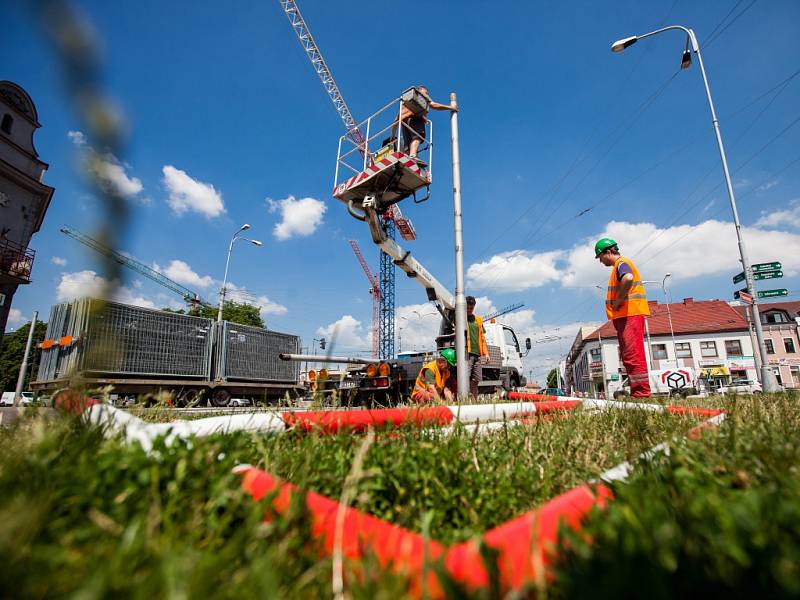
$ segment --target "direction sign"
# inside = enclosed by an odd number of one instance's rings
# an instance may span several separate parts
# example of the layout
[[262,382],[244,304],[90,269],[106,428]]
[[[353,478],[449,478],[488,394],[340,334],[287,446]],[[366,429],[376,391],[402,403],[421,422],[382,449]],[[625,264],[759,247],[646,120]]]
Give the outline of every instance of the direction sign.
[[734,275],[733,282],[735,284],[741,282],[745,280],[745,274],[744,272],[740,272],[740,273],[735,276]]
[[752,265],[752,269],[753,273],[765,272],[766,271],[779,270],[782,268],[782,264],[779,262],[770,262],[768,263],[761,263]]
[[753,274],[753,278],[756,280],[761,280],[779,278],[783,278],[783,272],[779,270],[777,271],[771,271],[756,273]]
[[768,298],[773,297],[788,296],[788,289],[775,289],[773,290],[766,290],[757,292],[759,298]]
[[743,289],[734,292],[734,299],[740,299],[740,295],[742,292],[747,293],[748,293],[748,288],[741,288]]

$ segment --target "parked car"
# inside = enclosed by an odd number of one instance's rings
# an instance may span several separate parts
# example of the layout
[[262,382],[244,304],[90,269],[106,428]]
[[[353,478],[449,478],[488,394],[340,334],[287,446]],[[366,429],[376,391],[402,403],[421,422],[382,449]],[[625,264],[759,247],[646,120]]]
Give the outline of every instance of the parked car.
[[733,380],[728,384],[720,387],[719,393],[738,394],[749,394],[760,393],[762,392],[762,388],[761,384],[755,381],[744,379],[736,379],[738,380]]
[[[0,401],[0,406],[13,406],[14,402],[15,392],[11,391],[2,393],[2,398]],[[31,403],[34,399],[32,392],[21,392],[21,396],[20,405],[26,405]]]
[[232,398],[227,406],[232,407],[237,407],[250,406],[252,403],[250,399],[246,398]]
[[541,392],[541,394],[553,396],[567,396],[566,392],[562,388],[550,387],[548,388],[544,388]]

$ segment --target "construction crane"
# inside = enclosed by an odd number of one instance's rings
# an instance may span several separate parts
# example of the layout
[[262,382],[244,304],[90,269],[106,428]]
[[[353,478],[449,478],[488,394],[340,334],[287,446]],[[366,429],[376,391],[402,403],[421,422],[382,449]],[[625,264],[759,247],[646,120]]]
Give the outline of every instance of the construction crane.
[[485,320],[489,320],[515,311],[524,306],[524,303],[514,303],[488,315],[484,317]]
[[106,246],[100,242],[68,226],[62,226],[60,231],[68,236],[124,266],[148,278],[162,286],[180,295],[191,308],[199,305],[212,306],[202,300],[197,293],[181,285],[142,263],[120,253]]
[[367,263],[363,256],[357,243],[354,239],[348,241],[353,250],[370,284],[370,292],[373,304],[371,337],[372,339],[372,357],[377,359],[379,352],[380,317],[382,306],[382,299],[383,295],[381,291],[379,279],[371,272]]
[[[366,141],[359,129],[297,5],[294,0],[278,0],[321,82],[343,122],[349,138],[354,142],[361,152],[370,158]],[[378,294],[373,294],[373,328],[378,327],[373,333],[373,354],[384,360],[388,360],[394,357],[395,283],[395,266],[393,258],[381,250],[379,262]],[[404,240],[413,240],[416,236],[414,228],[410,221],[403,216],[396,204],[383,214],[384,226],[387,236],[394,241],[396,228]],[[364,261],[360,251],[353,247],[360,259]],[[370,279],[369,269],[365,267]],[[374,304],[379,299],[379,305]]]
[[362,152],[366,152],[366,141],[360,131],[318,47],[300,12],[299,8],[294,0],[279,0],[282,7],[306,54],[344,124],[349,137],[360,148]]

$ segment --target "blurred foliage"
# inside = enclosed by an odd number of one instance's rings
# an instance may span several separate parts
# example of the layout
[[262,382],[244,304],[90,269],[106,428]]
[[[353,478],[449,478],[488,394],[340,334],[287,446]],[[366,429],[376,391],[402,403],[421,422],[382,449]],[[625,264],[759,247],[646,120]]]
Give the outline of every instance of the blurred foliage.
[[[250,304],[226,300],[224,304],[222,318],[227,321],[239,324],[263,328],[267,327],[266,326],[260,315],[260,311],[258,307]],[[203,305],[191,308],[187,311],[183,309],[176,310],[167,308],[161,309],[167,312],[171,312],[181,314],[186,314],[216,320],[218,313],[218,307],[214,307]]]
[[[0,385],[2,385],[2,391],[15,391],[17,381],[23,358],[30,326],[30,322],[11,333],[5,335],[2,341],[2,347],[0,351]],[[39,345],[44,339],[46,332],[47,322],[37,321],[34,331],[31,350],[28,363],[28,371],[23,387],[23,391],[27,390],[31,378],[35,379],[41,352]]]

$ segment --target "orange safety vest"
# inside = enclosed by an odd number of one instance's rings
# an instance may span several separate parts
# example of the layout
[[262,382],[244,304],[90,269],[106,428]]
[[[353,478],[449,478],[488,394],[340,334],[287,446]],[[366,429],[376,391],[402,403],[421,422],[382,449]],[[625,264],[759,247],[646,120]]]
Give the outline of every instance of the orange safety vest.
[[435,382],[434,384],[438,394],[442,394],[446,383],[450,376],[449,368],[447,367],[440,371],[437,361],[433,360],[423,366],[419,373],[415,383],[414,392],[420,391],[424,392],[428,392],[428,385],[425,380],[425,371],[429,370],[433,372],[435,376]]
[[[478,328],[479,354],[482,356],[489,356],[489,351],[485,341],[484,332],[483,319],[477,315],[473,315],[475,319],[475,322]],[[467,324],[467,353],[472,353],[471,342],[471,337],[469,334],[469,321]]]
[[[608,284],[606,300],[606,312],[608,320],[638,315],[649,315],[650,312],[644,286],[637,268],[630,260],[625,257],[621,257],[615,261]],[[613,301],[617,299],[621,285],[621,281],[618,277],[617,269],[620,263],[625,263],[631,268],[634,280],[624,300],[616,310],[612,308]]]

